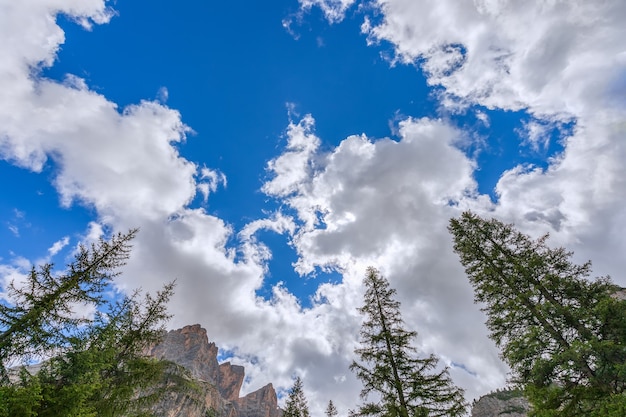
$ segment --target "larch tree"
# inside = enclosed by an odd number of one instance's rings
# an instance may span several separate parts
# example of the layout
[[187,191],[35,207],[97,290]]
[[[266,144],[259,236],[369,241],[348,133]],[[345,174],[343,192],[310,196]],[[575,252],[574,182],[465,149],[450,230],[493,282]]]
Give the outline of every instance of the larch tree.
[[[107,296],[110,286],[130,254],[130,242],[137,232],[133,230],[87,247],[80,247],[73,261],[63,273],[55,273],[51,264],[31,271],[24,282],[13,282],[4,290],[7,297],[0,304],[0,417],[97,416],[107,417],[145,415],[151,404],[159,398],[161,382],[169,365],[165,362],[145,357],[144,350],[159,340],[164,330],[163,326],[168,317],[166,305],[173,292],[173,284],[166,285],[154,298],[149,295],[140,298],[139,292],[113,302]],[[73,312],[78,305],[96,310],[94,317],[79,317]],[[24,366],[43,359],[38,372]]]
[[[418,357],[416,350],[411,343],[418,333],[406,329],[400,313],[400,303],[393,298],[396,291],[390,288],[389,282],[375,268],[369,267],[364,282],[366,289],[364,297],[364,305],[359,310],[365,317],[360,334],[360,347],[355,350],[361,362],[354,361],[351,368],[364,385],[361,396],[366,402],[350,414],[354,416],[407,417],[422,417],[459,416],[464,415],[466,408],[463,391],[454,385],[449,376],[448,368],[439,368],[437,356]],[[367,401],[373,395],[375,400]]]
[[12,281],[4,291],[8,302],[0,302],[0,374],[5,379],[7,367],[29,361],[31,356],[46,356],[57,352],[67,345],[68,338],[80,327],[89,323],[89,318],[77,317],[74,310],[77,305],[96,310],[107,303],[104,293],[117,274],[117,270],[125,263],[129,256],[131,247],[130,242],[138,231],[132,229],[128,234],[115,236],[109,241],[103,240],[89,248],[81,246],[75,258],[64,274],[55,274],[51,264],[33,267],[23,283]]
[[286,407],[283,413],[283,417],[309,417],[309,411],[307,401],[303,389],[303,384],[301,378],[298,376],[289,392],[288,398],[286,402]]
[[589,280],[591,263],[577,265],[571,261],[572,253],[562,248],[551,248],[546,243],[547,235],[535,240],[516,230],[513,226],[494,219],[487,220],[467,211],[459,218],[450,220],[449,230],[454,237],[454,250],[459,256],[475,292],[475,300],[487,314],[487,326],[490,331],[490,336],[501,350],[501,357],[512,369],[512,381],[524,389],[533,406],[532,415],[539,417],[626,416],[626,302],[615,295],[620,291],[607,277]]

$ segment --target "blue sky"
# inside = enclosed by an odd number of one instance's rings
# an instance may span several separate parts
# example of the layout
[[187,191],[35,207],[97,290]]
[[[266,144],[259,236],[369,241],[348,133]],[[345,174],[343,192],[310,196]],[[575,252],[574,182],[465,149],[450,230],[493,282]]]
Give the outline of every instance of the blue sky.
[[362,273],[367,265],[376,264],[399,291],[406,321],[420,332],[419,349],[439,354],[470,399],[504,384],[507,371],[489,340],[445,228],[448,219],[466,209],[514,223],[533,236],[550,231],[553,243],[574,249],[579,260],[593,259],[597,274],[611,273],[620,284],[623,246],[623,182],[626,51],[621,20],[626,8],[619,0],[595,4],[532,1],[523,11],[510,2],[306,0],[263,2],[207,2],[37,0],[18,5],[0,0],[0,80],[4,97],[0,112],[0,266],[2,283],[19,276],[33,263],[50,260],[62,266],[75,245],[104,233],[141,227],[134,254],[119,282],[121,291],[139,287],[152,291],[173,278],[178,280],[177,294],[172,303],[173,326],[201,322],[210,337],[248,368],[247,391],[271,381],[279,388],[289,386],[294,375],[302,375],[314,410],[321,412],[329,398],[345,412],[358,401],[359,384],[347,369],[358,333]]

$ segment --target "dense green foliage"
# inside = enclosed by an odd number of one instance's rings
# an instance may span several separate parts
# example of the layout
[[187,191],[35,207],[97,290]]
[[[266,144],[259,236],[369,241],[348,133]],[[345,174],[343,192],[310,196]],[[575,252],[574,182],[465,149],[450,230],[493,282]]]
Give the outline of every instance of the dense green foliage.
[[485,220],[471,213],[465,213],[458,219],[451,219],[449,229],[454,238],[454,246],[474,288],[476,302],[481,303],[488,317],[487,323],[491,337],[501,350],[501,355],[513,371],[513,381],[522,386],[533,407],[532,415],[539,417],[612,416],[626,416],[626,303],[614,295],[618,289],[607,277],[589,281],[590,263],[578,265],[571,262],[572,253],[560,248],[553,249],[546,245],[547,236],[535,240],[517,231],[514,227],[495,220]]
[[300,377],[297,377],[294,384],[290,390],[288,398],[286,402],[286,407],[283,413],[283,417],[309,417],[309,411],[307,401],[304,394],[302,381]]
[[438,359],[433,355],[423,358],[417,357],[416,350],[410,343],[418,333],[405,330],[400,311],[400,303],[393,299],[396,290],[390,288],[387,280],[375,268],[368,268],[364,283],[366,288],[363,307],[358,310],[366,317],[361,330],[361,347],[355,351],[362,363],[353,362],[351,368],[364,385],[361,395],[366,400],[373,393],[378,400],[367,402],[351,413],[355,416],[415,417],[459,416],[464,414],[466,407],[462,390],[454,386],[448,374],[447,368],[437,370]]
[[[32,270],[25,283],[14,282],[5,290],[11,303],[0,303],[0,417],[121,416],[128,417],[146,415],[150,405],[159,395],[158,387],[169,364],[146,357],[142,354],[149,345],[157,342],[163,330],[162,325],[168,317],[165,306],[173,291],[173,284],[168,285],[153,298],[149,294],[142,298],[137,292],[114,303],[105,297],[105,292],[130,254],[130,242],[136,231],[87,247],[80,247],[75,259],[63,274],[55,274],[51,264]],[[77,317],[73,310],[78,306],[96,311],[91,317]],[[42,360],[37,373],[31,367],[15,366],[28,364],[37,359]]]

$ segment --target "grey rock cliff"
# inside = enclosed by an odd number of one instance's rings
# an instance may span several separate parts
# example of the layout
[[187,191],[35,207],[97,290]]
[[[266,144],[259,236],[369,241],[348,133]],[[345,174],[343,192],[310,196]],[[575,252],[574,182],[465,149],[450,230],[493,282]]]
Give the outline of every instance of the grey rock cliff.
[[522,395],[521,391],[515,390],[505,390],[488,394],[482,397],[473,405],[472,410],[471,417],[527,417],[530,406],[528,402]]
[[271,384],[240,398],[240,390],[244,380],[245,372],[243,367],[228,363],[218,364],[217,357],[218,349],[214,343],[209,343],[205,329],[196,324],[166,333],[161,343],[148,349],[147,353],[151,356],[173,362],[184,369],[183,376],[193,381],[195,388],[184,392],[169,391],[154,408],[155,415],[159,417],[280,417],[283,412],[278,408],[276,392]]

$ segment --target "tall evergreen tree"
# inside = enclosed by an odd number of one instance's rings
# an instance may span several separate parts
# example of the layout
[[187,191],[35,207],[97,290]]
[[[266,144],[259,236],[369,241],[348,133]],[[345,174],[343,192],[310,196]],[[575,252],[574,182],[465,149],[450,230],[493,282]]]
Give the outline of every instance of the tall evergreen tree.
[[449,229],[454,238],[454,247],[474,288],[476,302],[481,303],[488,317],[487,323],[491,337],[501,349],[501,356],[512,369],[513,381],[523,387],[533,406],[533,415],[542,417],[609,416],[626,416],[626,302],[615,297],[617,288],[607,277],[589,281],[590,263],[578,265],[571,262],[572,253],[562,248],[551,249],[546,243],[547,236],[534,240],[518,231],[512,226],[494,219],[486,220],[466,211],[459,219],[451,219]]
[[28,362],[32,356],[47,356],[58,352],[68,345],[68,341],[78,328],[89,323],[89,319],[77,317],[74,313],[75,306],[80,305],[97,309],[107,303],[104,293],[117,274],[118,268],[122,266],[128,258],[131,249],[130,242],[136,234],[137,230],[131,230],[127,234],[115,236],[109,241],[103,239],[89,248],[81,246],[73,262],[69,266],[64,274],[53,274],[53,265],[46,264],[37,268],[33,267],[24,284],[11,282],[5,290],[9,302],[0,303],[0,367],[1,377],[6,378],[6,367],[24,362]]
[[447,368],[437,370],[438,359],[433,355],[420,359],[410,342],[417,336],[416,332],[406,330],[400,312],[400,303],[392,298],[397,291],[390,288],[387,280],[375,269],[369,267],[364,282],[366,289],[363,306],[359,310],[365,317],[361,332],[361,347],[355,350],[361,362],[354,361],[351,368],[364,385],[361,395],[366,401],[371,394],[375,394],[378,400],[367,402],[352,414],[356,416],[415,417],[461,416],[465,413],[466,407],[462,390],[455,386],[450,379]]
[[140,298],[137,292],[115,304],[106,315],[100,314],[94,322],[71,339],[71,346],[64,354],[52,358],[46,362],[37,377],[42,388],[42,399],[37,408],[38,417],[72,416],[93,414],[102,417],[122,417],[144,416],[165,388],[161,383],[170,364],[144,355],[145,350],[160,339],[163,332],[161,324],[167,317],[165,306],[172,293],[173,285],[169,284],[153,298],[149,295]]
[[290,390],[288,398],[286,404],[286,409],[284,410],[283,417],[309,417],[309,411],[307,403],[303,390],[303,384],[301,378],[298,376],[295,381],[294,384]]
[[[107,241],[103,240],[89,248],[80,247],[75,259],[62,274],[54,273],[51,264],[32,270],[25,284],[11,284],[6,290],[10,302],[0,303],[0,417],[97,416],[107,417],[144,415],[160,393],[159,385],[169,364],[145,357],[143,353],[148,345],[156,342],[162,334],[164,322],[170,317],[166,311],[166,304],[173,292],[173,284],[169,284],[154,298],[148,295],[140,298],[138,292],[113,303],[104,294],[129,255],[131,240],[137,232],[131,231],[124,235],[118,235]],[[24,364],[31,358],[46,358],[37,374],[22,367],[19,376],[10,376],[16,372],[15,365]],[[94,318],[76,318],[73,311],[77,304],[92,306],[97,312]]]
[[325,413],[327,417],[335,417],[338,413],[338,412],[335,406],[332,401],[333,400],[330,400],[327,406]]

